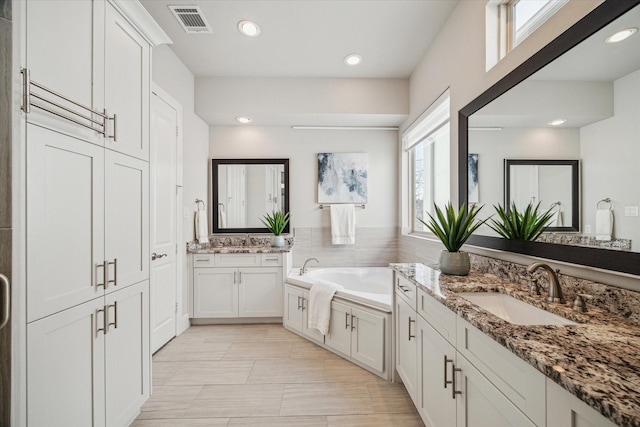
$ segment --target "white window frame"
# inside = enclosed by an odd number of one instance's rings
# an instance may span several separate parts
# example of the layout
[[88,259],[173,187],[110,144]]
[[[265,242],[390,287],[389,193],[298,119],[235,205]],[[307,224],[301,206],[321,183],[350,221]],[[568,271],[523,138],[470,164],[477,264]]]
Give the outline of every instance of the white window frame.
[[[450,92],[448,88],[444,93],[440,95],[436,101],[406,130],[402,133],[402,141],[403,157],[406,159],[407,171],[405,178],[407,185],[407,199],[404,205],[409,217],[407,223],[409,233],[419,235],[431,235],[431,233],[419,230],[416,230],[417,218],[415,210],[415,178],[413,150],[420,143],[427,140],[444,126],[450,127]],[[433,168],[429,168],[430,173],[433,174]],[[450,154],[450,137],[448,149]],[[451,164],[446,168],[450,171]],[[433,178],[431,186],[433,189]],[[451,191],[449,182],[449,193]]]

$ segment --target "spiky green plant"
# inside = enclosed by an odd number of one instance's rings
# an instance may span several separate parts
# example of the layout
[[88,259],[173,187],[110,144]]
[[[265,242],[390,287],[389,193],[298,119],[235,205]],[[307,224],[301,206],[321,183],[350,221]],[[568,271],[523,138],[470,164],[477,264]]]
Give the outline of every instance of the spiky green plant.
[[450,252],[458,252],[462,246],[473,232],[489,219],[479,220],[475,219],[482,207],[483,206],[473,205],[469,208],[465,205],[456,210],[453,207],[451,203],[447,203],[443,210],[434,203],[435,217],[428,212],[426,212],[429,218],[426,222],[419,218],[417,219],[441,240],[445,247]]
[[539,212],[540,202],[534,207],[531,203],[525,208],[524,212],[519,212],[514,201],[508,209],[505,209],[500,205],[494,207],[501,221],[492,219],[490,224],[487,225],[506,239],[519,239],[532,241],[536,240],[548,225],[553,215],[552,208],[543,213]]
[[265,214],[263,218],[260,219],[265,226],[275,235],[280,236],[288,223],[290,219],[290,212],[284,213],[279,211],[275,211],[270,214]]

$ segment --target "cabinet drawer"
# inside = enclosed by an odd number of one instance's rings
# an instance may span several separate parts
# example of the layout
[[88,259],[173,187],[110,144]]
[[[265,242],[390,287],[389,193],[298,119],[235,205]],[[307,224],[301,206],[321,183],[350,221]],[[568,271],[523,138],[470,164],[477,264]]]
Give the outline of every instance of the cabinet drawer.
[[456,345],[456,319],[457,315],[452,311],[429,295],[422,290],[418,290],[417,308],[418,314],[424,318],[432,327],[450,343]]
[[503,394],[537,425],[545,425],[546,404],[545,399],[545,375],[538,371],[498,343],[464,320],[457,317],[457,350],[468,360]]
[[212,254],[194,254],[193,257],[193,266],[194,268],[203,267],[214,267],[215,264],[214,259],[214,255]]
[[396,273],[395,276],[395,292],[414,310],[416,309],[417,291],[416,285],[410,281]]
[[281,266],[282,264],[282,258],[281,254],[275,253],[271,254],[262,254],[261,260],[262,262],[262,266]]
[[261,266],[261,260],[262,254],[232,253],[228,254],[215,254],[215,263],[216,267],[232,267]]

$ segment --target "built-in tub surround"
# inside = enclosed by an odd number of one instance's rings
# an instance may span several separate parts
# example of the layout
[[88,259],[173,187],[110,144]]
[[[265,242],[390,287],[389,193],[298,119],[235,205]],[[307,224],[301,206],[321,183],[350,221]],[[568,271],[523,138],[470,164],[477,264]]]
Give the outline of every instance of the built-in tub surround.
[[[609,307],[597,304],[600,297],[595,297],[586,314],[571,310],[572,286],[577,286],[561,274],[561,283],[567,299],[567,304],[546,304],[544,289],[541,296],[529,296],[527,287],[505,277],[514,276],[519,279],[524,273],[526,266],[508,266],[485,260],[476,260],[469,276],[448,276],[421,264],[392,264],[392,268],[467,321],[589,405],[617,424],[623,426],[640,426],[640,363],[637,356],[640,345],[640,328],[636,320],[638,315],[622,316],[618,306]],[[460,292],[486,292],[490,291],[503,292],[575,321],[576,325],[558,326],[527,326],[511,324],[456,295]],[[490,265],[497,270],[497,275],[477,269],[479,263],[488,269]],[[623,291],[637,302],[639,297],[630,291]]]

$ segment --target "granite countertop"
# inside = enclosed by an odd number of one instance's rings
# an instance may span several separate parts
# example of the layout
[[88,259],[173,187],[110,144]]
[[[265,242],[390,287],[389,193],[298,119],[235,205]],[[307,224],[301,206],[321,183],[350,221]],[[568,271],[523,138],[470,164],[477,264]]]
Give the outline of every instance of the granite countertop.
[[187,253],[196,254],[227,254],[258,253],[286,253],[292,251],[292,245],[286,245],[282,247],[261,246],[254,245],[250,246],[207,246],[199,248],[195,248],[187,247]]
[[[572,310],[570,300],[565,304],[548,304],[545,300],[545,289],[542,296],[530,296],[526,287],[487,273],[472,272],[467,276],[448,276],[422,264],[390,264],[389,266],[467,321],[615,423],[621,426],[640,426],[640,327],[618,315],[588,305],[588,313],[579,313]],[[502,292],[574,321],[576,325],[554,326],[527,326],[511,324],[458,296],[456,292],[489,292]]]
[[193,241],[187,243],[187,253],[196,254],[230,254],[253,253],[286,253],[291,252],[293,245],[293,238],[289,237],[285,237],[285,245],[281,247],[271,247],[271,236],[231,235],[222,235],[220,236],[211,236],[209,243],[200,243]]

